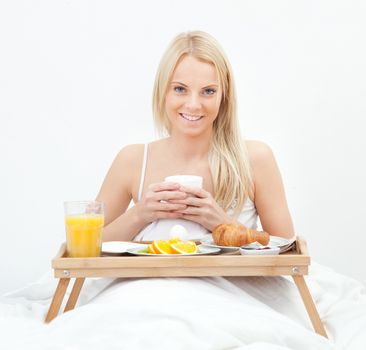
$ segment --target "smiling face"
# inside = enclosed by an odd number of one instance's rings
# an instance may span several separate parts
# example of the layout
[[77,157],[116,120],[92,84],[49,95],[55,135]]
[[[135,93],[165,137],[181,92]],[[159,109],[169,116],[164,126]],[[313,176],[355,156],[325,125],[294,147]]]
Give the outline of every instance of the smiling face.
[[197,59],[192,56],[184,56],[177,65],[174,71],[166,94],[165,103],[166,113],[171,124],[171,136],[175,133],[183,133],[189,136],[198,136],[205,133],[210,134],[212,130],[213,123],[218,115],[222,94],[217,73],[214,65]]

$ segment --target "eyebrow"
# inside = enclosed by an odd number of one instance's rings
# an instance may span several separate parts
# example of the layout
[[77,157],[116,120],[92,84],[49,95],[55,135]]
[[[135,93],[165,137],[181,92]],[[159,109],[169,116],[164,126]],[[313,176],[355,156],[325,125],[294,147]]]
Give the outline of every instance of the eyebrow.
[[[187,85],[181,82],[173,81],[172,80],[171,84],[179,84],[185,86],[183,87],[188,87]],[[206,86],[202,87],[204,88],[211,87],[213,86],[218,87],[218,84],[214,83],[210,84]]]

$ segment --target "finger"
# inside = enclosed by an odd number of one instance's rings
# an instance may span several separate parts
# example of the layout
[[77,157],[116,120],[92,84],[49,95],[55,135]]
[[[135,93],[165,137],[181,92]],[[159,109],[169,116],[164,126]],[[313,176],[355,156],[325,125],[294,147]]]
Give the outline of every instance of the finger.
[[156,214],[157,219],[171,219],[182,218],[183,216],[184,215],[178,212],[160,211],[159,210]]
[[154,210],[159,211],[181,211],[186,209],[187,207],[186,205],[182,204],[173,204],[165,202],[157,202],[153,207]]
[[169,182],[162,182],[158,183],[155,183],[150,185],[149,188],[151,191],[156,192],[171,190],[177,190],[179,189],[181,185],[177,183]]
[[198,207],[190,206],[188,206],[184,209],[176,211],[185,215],[196,215],[194,216],[202,215],[202,209]]
[[188,196],[187,195],[185,192],[177,191],[162,191],[160,192],[156,192],[154,195],[155,200],[158,201],[181,200],[184,199]]
[[211,195],[206,191],[201,188],[195,187],[184,186],[180,186],[180,190],[187,193],[192,194],[200,198],[205,198]]
[[202,224],[202,218],[199,216],[195,215],[181,214],[182,215],[181,218],[194,222],[196,222],[200,224]]
[[186,199],[182,199],[172,200],[168,201],[171,203],[178,204],[186,204],[187,206],[191,206],[200,207],[204,204],[202,200],[202,198],[192,197],[187,197]]

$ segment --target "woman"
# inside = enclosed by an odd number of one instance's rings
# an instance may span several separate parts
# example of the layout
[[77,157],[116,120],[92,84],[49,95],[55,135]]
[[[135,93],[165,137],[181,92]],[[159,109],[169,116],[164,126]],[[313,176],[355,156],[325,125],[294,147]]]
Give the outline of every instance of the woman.
[[[104,181],[96,200],[106,203],[104,240],[162,239],[162,229],[146,230],[147,226],[165,219],[182,220],[200,225],[207,233],[222,223],[238,222],[255,229],[258,214],[263,229],[272,235],[289,238],[294,235],[294,229],[286,201],[282,180],[273,155],[269,147],[260,141],[242,141],[236,115],[236,101],[233,77],[228,60],[217,42],[206,33],[197,31],[178,35],[172,42],[162,58],[156,76],[153,98],[153,109],[157,128],[168,136],[147,145],[130,145],[121,150],[114,161]],[[203,177],[203,189],[181,186],[176,183],[163,182],[165,177],[177,174],[198,175]],[[136,204],[127,210],[131,200]]]
[[[232,75],[226,59],[216,42],[204,32],[194,32],[177,36],[164,56],[157,74],[154,92],[154,109],[157,125],[168,133],[168,137],[150,144],[146,154],[144,145],[133,145],[125,147],[116,158],[105,180],[97,199],[106,203],[105,240],[129,240],[141,235],[151,225],[162,220],[182,220],[199,225],[209,232],[219,223],[238,221],[253,228],[258,214],[264,230],[274,235],[289,237],[294,233],[279,172],[270,148],[261,142],[241,142],[235,114],[235,99]],[[96,348],[111,349],[268,349],[328,350],[335,348],[333,342],[317,335],[312,329],[296,289],[288,279],[281,277],[251,277],[241,278],[203,277],[199,278],[160,278],[86,279],[79,301],[82,306],[61,315],[45,328],[41,323],[30,322],[30,312],[40,314],[47,286],[40,284],[32,285],[27,292],[16,292],[17,298],[29,297],[28,306],[8,305],[0,311],[9,316],[1,323],[6,344],[7,336],[12,345],[21,344],[22,348],[49,349],[51,343],[55,349],[92,349]],[[313,264],[310,283],[312,294],[332,339],[336,339],[336,348],[363,349],[364,345],[366,299],[358,284]],[[163,181],[166,176],[177,174],[201,175],[204,179],[203,189],[194,189]],[[26,315],[16,324],[13,316],[22,312]],[[137,204],[127,210],[131,198]],[[37,290],[42,299],[35,304]],[[152,230],[157,239],[162,232]]]

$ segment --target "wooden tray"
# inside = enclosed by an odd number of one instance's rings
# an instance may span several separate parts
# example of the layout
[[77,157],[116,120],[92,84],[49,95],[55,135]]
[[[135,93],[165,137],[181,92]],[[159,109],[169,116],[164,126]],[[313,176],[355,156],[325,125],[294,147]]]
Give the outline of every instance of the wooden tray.
[[76,279],[64,312],[72,310],[75,306],[85,278],[90,277],[190,277],[217,276],[274,276],[291,275],[293,278],[302,298],[316,333],[326,336],[326,333],[308,289],[303,276],[308,274],[308,268],[310,261],[305,240],[298,238],[293,250],[280,255],[268,256],[248,256],[228,254],[193,256],[184,256],[174,255],[170,257],[142,256],[133,256],[129,255],[119,256],[107,256],[87,258],[68,258],[66,254],[66,243],[62,245],[57,255],[52,261],[52,267],[54,271],[54,276],[60,280],[44,322],[49,322],[57,316],[65,293],[71,278]]
[[55,278],[92,277],[184,277],[190,276],[194,277],[211,276],[268,276],[308,274],[308,267],[310,263],[310,258],[306,253],[305,242],[297,242],[295,251],[279,255],[271,256],[247,256],[227,254],[194,256],[185,256],[173,255],[168,257],[144,256],[108,256],[88,258],[68,258],[66,255],[66,245],[63,244],[58,254],[52,261],[52,266]]

